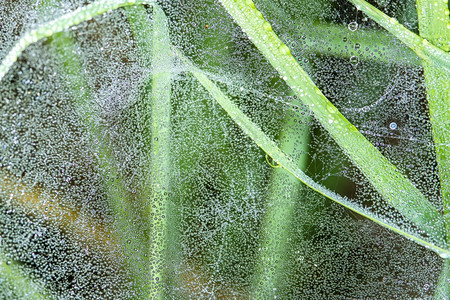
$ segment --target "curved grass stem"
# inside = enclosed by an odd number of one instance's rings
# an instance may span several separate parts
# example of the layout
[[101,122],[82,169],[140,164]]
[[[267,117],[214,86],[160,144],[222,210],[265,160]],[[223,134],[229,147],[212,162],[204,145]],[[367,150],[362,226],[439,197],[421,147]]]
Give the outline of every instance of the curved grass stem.
[[91,19],[106,12],[122,7],[130,6],[140,4],[150,4],[154,2],[154,0],[101,0],[79,8],[70,13],[64,15],[56,19],[41,25],[37,28],[25,33],[13,47],[2,61],[0,68],[0,82],[23,51],[31,44],[62,31],[66,29]]
[[421,237],[419,237],[399,227],[391,221],[383,218],[351,202],[346,198],[339,195],[317,183],[305,174],[276,144],[255,124],[213,83],[204,72],[196,67],[181,53],[177,50],[173,49],[177,56],[183,61],[187,68],[227,113],[240,128],[265,152],[270,156],[284,168],[307,186],[326,197],[382,226],[387,228],[432,250],[443,256],[450,256],[450,251],[446,248],[427,241]]

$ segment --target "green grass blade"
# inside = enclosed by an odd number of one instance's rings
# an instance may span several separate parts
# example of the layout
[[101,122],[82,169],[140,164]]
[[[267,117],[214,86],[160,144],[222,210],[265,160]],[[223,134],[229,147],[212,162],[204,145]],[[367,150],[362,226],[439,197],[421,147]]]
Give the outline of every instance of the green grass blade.
[[[423,63],[430,117],[438,167],[438,171],[440,180],[441,194],[444,210],[445,223],[447,231],[446,237],[448,245],[450,241],[450,148],[448,141],[448,133],[450,129],[450,72],[443,70],[428,62],[424,61]],[[416,0],[419,25],[419,29],[421,37],[428,39],[431,43],[445,51],[449,51],[450,45],[450,20],[448,14],[448,3],[442,1]],[[435,295],[435,299],[446,299],[449,294],[449,275],[450,261],[448,257],[444,261],[439,282]]]
[[389,220],[380,217],[356,205],[348,200],[317,183],[305,174],[284,152],[280,150],[276,144],[233,103],[208,77],[204,72],[196,67],[178,51],[174,49],[177,55],[186,65],[188,69],[206,89],[211,95],[244,132],[248,136],[265,152],[290,173],[309,187],[326,197],[367,218],[393,231],[435,251],[442,256],[450,256],[450,250],[439,246],[429,242],[400,228]]
[[[5,256],[0,249],[0,283],[2,287],[6,285],[12,287],[14,291],[14,295],[19,298],[24,299],[38,300],[39,299],[51,299],[46,290],[34,282],[19,271],[19,266],[16,262],[12,261]],[[0,291],[0,296],[2,295],[6,296]]]
[[428,0],[416,0],[417,12],[418,16],[420,36],[427,39],[434,45],[447,52],[450,51],[450,27],[449,10],[448,1],[444,0],[440,1]]
[[[450,172],[450,146],[448,142],[448,133],[450,129],[450,72],[446,72],[427,62],[423,62],[424,74],[426,82],[427,96],[430,112],[430,118],[432,125],[432,129],[436,152],[441,188],[441,194],[443,201],[444,209],[444,213],[447,229],[447,242],[450,241],[450,182],[449,178]],[[429,39],[431,43],[443,47],[447,52],[450,44],[450,29],[447,27],[450,21],[448,15],[448,3],[425,0],[417,0],[417,7],[419,18],[419,23],[420,35]]]
[[[361,10],[392,34],[413,50],[421,58],[434,64],[434,66],[438,67],[448,72],[450,71],[450,54],[426,40],[407,29],[394,18],[391,18],[370,4],[363,0],[348,0],[352,3],[360,10]],[[434,3],[438,1],[430,1],[432,4],[434,10]]]
[[143,79],[144,90],[147,94],[143,96],[145,109],[151,110],[151,124],[143,123],[150,128],[152,141],[149,147],[151,159],[151,166],[149,166],[150,180],[150,187],[146,193],[148,197],[144,206],[149,208],[147,214],[151,228],[151,233],[149,246],[149,257],[151,278],[149,278],[149,299],[163,299],[162,283],[168,282],[168,278],[164,278],[168,251],[168,222],[170,210],[169,200],[171,163],[170,158],[171,88],[172,74],[172,58],[170,54],[170,38],[167,18],[159,6],[153,5],[153,19],[152,26],[148,21],[147,11],[142,6],[136,7],[130,7],[126,9],[127,17],[134,35],[141,58],[142,68],[152,68],[152,75]]
[[140,4],[149,4],[154,2],[154,0],[101,0],[79,8],[70,13],[64,15],[56,19],[46,23],[24,34],[8,53],[0,65],[0,82],[10,68],[21,54],[29,45],[73,26],[109,11],[122,7],[130,6]]
[[151,221],[152,225],[152,237],[153,241],[151,246],[153,259],[152,263],[153,273],[150,279],[152,287],[150,291],[150,299],[163,299],[161,284],[166,280],[164,277],[164,270],[166,266],[167,233],[167,217],[169,202],[168,196],[170,191],[170,172],[171,168],[170,159],[171,88],[172,76],[171,72],[172,60],[170,48],[170,41],[167,17],[159,6],[154,6],[153,11],[153,58],[152,65],[153,69],[152,88],[152,103],[151,107],[152,113],[152,129],[151,168],[150,167],[152,195],[150,199],[154,210]]
[[[125,11],[139,54],[139,64],[147,73],[151,67],[152,61],[152,43],[153,37],[152,22],[144,6],[134,6],[126,7]],[[143,249],[147,255],[146,261],[148,273],[152,274],[154,272],[148,267],[152,259],[152,253],[151,249],[153,244],[151,233],[152,195],[151,188],[147,183],[140,195],[141,203],[141,213],[145,221],[145,232],[149,235],[145,237],[145,245]],[[142,107],[137,121],[144,130],[144,134],[150,135],[150,127],[148,115],[150,115],[152,98],[151,96],[152,74],[146,73],[138,88],[144,92],[141,96],[142,102]],[[151,280],[145,279],[145,290],[144,294],[148,295],[150,291],[155,289],[154,285]],[[142,163],[145,174],[149,174],[150,166],[146,166],[149,160],[149,157],[142,157]],[[150,151],[152,145],[147,142],[145,146]],[[143,141],[148,141],[149,137],[143,137]],[[148,152],[146,156],[150,155]]]
[[[253,285],[252,291],[255,298],[261,296],[273,298],[280,293],[280,286],[283,286],[283,280],[288,273],[289,267],[289,262],[286,258],[288,248],[290,244],[289,239],[290,230],[289,227],[294,215],[295,204],[302,195],[299,188],[300,182],[297,178],[288,173],[285,169],[275,166],[273,171],[267,198],[266,201],[266,210],[262,227],[262,232],[263,238],[261,243],[256,276]],[[302,125],[298,128],[298,120],[287,116],[280,133],[280,149],[289,156],[295,153],[303,153],[301,158],[294,163],[303,170],[306,166],[308,160],[307,155],[309,139],[310,139],[309,128],[310,118],[305,116],[301,121]],[[295,132],[295,136],[288,136],[292,128],[296,128]],[[300,147],[296,144],[301,143]]]
[[320,91],[291,55],[289,49],[272,30],[271,26],[256,8],[251,0],[235,2],[231,0],[220,0],[223,5],[241,28],[246,32],[249,38],[279,73],[304,104],[308,106],[316,118],[357,166],[385,200],[398,210],[407,218],[428,234],[437,245],[446,248],[446,242],[444,238],[444,227],[442,215],[408,179],[402,174],[350,123]]

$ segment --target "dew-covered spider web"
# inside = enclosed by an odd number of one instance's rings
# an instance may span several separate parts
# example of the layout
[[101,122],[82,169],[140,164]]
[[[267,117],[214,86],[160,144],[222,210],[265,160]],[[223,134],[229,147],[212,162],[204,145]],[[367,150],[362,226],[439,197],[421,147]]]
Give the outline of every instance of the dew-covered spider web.
[[[367,299],[429,299],[436,293],[444,259],[428,248],[378,224],[311,189],[280,166],[277,161],[260,148],[223,107],[192,69],[194,65],[313,181],[334,192],[350,204],[423,242],[446,250],[445,240],[436,240],[387,201],[327,131],[222,6],[219,0],[174,0],[120,8],[103,13],[29,45],[0,81],[0,299]],[[421,60],[401,42],[345,0],[324,1],[257,0],[253,2],[301,66],[331,103],[417,188],[440,215],[444,209],[427,100],[427,92]],[[0,0],[0,59],[4,59],[22,35],[94,1],[64,0]],[[415,0],[393,1],[376,0],[371,3],[415,33],[419,33]]]

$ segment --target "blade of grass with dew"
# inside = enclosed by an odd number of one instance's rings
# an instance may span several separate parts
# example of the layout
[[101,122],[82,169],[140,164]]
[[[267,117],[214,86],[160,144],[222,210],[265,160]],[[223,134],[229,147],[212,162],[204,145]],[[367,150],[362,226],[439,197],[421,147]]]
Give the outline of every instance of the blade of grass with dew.
[[[348,0],[356,6],[358,10],[362,10],[367,15],[413,50],[421,58],[431,63],[436,67],[440,68],[448,72],[450,71],[450,54],[407,29],[394,18],[391,18],[370,4],[363,0]],[[437,3],[437,1],[429,1],[431,3]],[[435,8],[433,4],[433,8],[430,7],[431,10]]]
[[[151,68],[152,54],[152,43],[153,37],[152,22],[150,22],[147,11],[143,5],[125,7],[125,13],[133,35],[139,54],[139,65],[147,71]],[[144,250],[146,256],[147,272],[151,275],[153,271],[149,268],[152,258],[151,246],[153,243],[152,239],[151,220],[152,207],[151,198],[151,191],[150,184],[146,181],[144,188],[141,195],[140,194],[143,218],[146,220],[143,230],[146,232]],[[151,133],[148,114],[151,109],[151,94],[152,76],[150,74],[145,76],[139,86],[139,90],[143,91],[142,99],[143,103],[142,108],[137,121],[143,129],[143,135],[149,135],[142,140],[147,141],[145,147],[151,150],[151,145],[148,141],[150,138]],[[151,290],[155,288],[151,281],[145,280],[145,295],[149,294]],[[143,161],[143,167],[145,174],[150,173],[147,164],[149,160],[146,154],[146,157],[140,157]]]
[[150,4],[154,2],[154,0],[100,0],[77,9],[56,19],[43,24],[36,28],[25,33],[15,44],[2,61],[0,65],[0,82],[23,51],[31,44],[76,25],[91,19],[96,16],[100,15],[104,13],[121,7],[132,6],[140,4]]
[[[0,249],[0,284],[3,286],[7,285],[11,287],[14,292],[14,296],[21,299],[39,300],[40,299],[52,299],[48,291],[43,288],[23,274],[19,270],[20,266],[16,262],[12,261],[6,257],[4,253],[3,254]],[[4,293],[3,296],[7,296]],[[2,294],[0,291],[0,296]]]
[[145,91],[151,90],[151,94],[144,95],[144,108],[151,110],[151,136],[152,140],[149,146],[151,158],[150,175],[150,189],[146,201],[151,201],[146,206],[153,210],[148,216],[151,227],[151,241],[149,245],[151,274],[149,295],[150,299],[163,299],[163,292],[162,285],[170,280],[164,276],[167,271],[168,251],[169,244],[168,239],[170,235],[168,228],[168,222],[173,216],[169,201],[170,183],[170,170],[171,166],[170,155],[171,91],[172,76],[171,72],[172,60],[170,53],[170,38],[167,18],[159,6],[153,5],[153,28],[149,27],[147,11],[142,7],[133,7],[127,8],[127,17],[135,37],[140,55],[143,56],[144,68],[152,68],[152,75],[144,79]]
[[[257,261],[256,274],[252,290],[254,297],[268,297],[273,298],[280,293],[280,288],[289,268],[286,256],[290,244],[289,242],[290,224],[292,220],[296,201],[302,196],[299,186],[301,183],[298,179],[290,174],[284,169],[278,166],[274,166],[267,198],[266,199],[266,208],[262,228],[262,233],[263,237],[260,248],[259,256]],[[302,153],[301,158],[294,163],[302,170],[305,168],[308,160],[307,155],[309,139],[310,139],[309,128],[310,118],[305,116],[300,120],[302,124],[298,128],[298,120],[291,117],[287,116],[280,131],[280,135],[279,140],[281,141],[280,150],[290,156],[294,156],[295,152]],[[288,135],[292,130],[295,127],[295,135]],[[300,146],[296,145],[301,142]]]
[[415,235],[400,228],[389,220],[367,211],[351,202],[347,199],[329,190],[323,186],[317,183],[309,177],[285,154],[278,148],[276,144],[241,111],[201,70],[196,67],[185,57],[177,49],[173,49],[177,56],[182,60],[189,70],[236,123],[259,147],[290,173],[309,187],[328,198],[365,217],[387,228],[420,244],[433,250],[441,255],[450,255],[450,250],[431,243]]
[[[445,223],[447,231],[446,237],[447,245],[450,241],[450,182],[449,178],[450,172],[450,146],[448,143],[448,134],[450,130],[450,71],[445,71],[424,60],[423,64],[430,118],[438,166],[438,172],[440,180],[441,195],[443,203]],[[416,0],[419,25],[420,36],[427,39],[431,43],[447,52],[450,50],[450,24],[448,3],[444,1]],[[440,277],[434,297],[437,299],[446,299],[449,294],[449,281],[450,257],[445,257],[443,263]]]
[[[89,133],[98,159],[98,166],[104,178],[109,178],[113,180],[104,181],[109,204],[113,211],[116,222],[115,229],[120,237],[125,256],[133,278],[138,287],[142,287],[145,281],[139,274],[142,266],[138,259],[135,258],[136,253],[135,249],[144,249],[142,236],[137,236],[140,232],[133,224],[130,220],[136,220],[137,215],[127,201],[127,192],[114,158],[107,133],[105,136],[103,128],[99,127],[95,110],[91,108],[92,104],[93,94],[89,87],[82,64],[78,56],[74,54],[75,42],[68,32],[58,32],[50,37],[50,45],[54,47],[57,57],[68,83],[68,88],[73,96],[74,106],[76,111],[83,121],[86,129]],[[44,6],[53,4],[51,0],[44,2]]]
[[375,148],[336,108],[320,91],[291,55],[289,49],[278,37],[273,31],[271,26],[257,9],[251,0],[235,2],[231,0],[219,0],[237,23],[266,58],[279,73],[303,103],[307,105],[317,119],[349,157],[359,168],[369,181],[386,201],[427,234],[438,248],[446,248],[446,242],[444,238],[444,222],[441,214],[410,181]]
[[[450,130],[450,71],[446,72],[425,61],[423,62],[427,93],[427,98],[430,112],[430,118],[435,146],[439,177],[440,177],[441,192],[444,208],[444,213],[447,229],[447,241],[450,241],[450,182],[449,178],[450,172],[450,146],[448,142],[448,134]],[[448,5],[442,2],[422,0],[417,2],[417,8],[419,16],[419,28],[421,36],[428,39],[432,43],[448,51],[450,43],[450,20],[448,16]]]
[[162,284],[166,281],[165,274],[167,255],[166,251],[167,247],[167,214],[169,213],[170,173],[171,166],[170,161],[171,88],[172,80],[172,57],[170,49],[170,38],[169,34],[168,21],[166,16],[160,7],[155,5],[153,8],[153,21],[152,70],[153,74],[152,81],[152,102],[151,109],[152,123],[151,127],[152,133],[151,162],[150,172],[151,180],[151,196],[150,200],[154,209],[151,222],[152,226],[152,236],[153,242],[151,246],[153,254],[153,272],[152,272],[150,296],[151,299],[163,299]]

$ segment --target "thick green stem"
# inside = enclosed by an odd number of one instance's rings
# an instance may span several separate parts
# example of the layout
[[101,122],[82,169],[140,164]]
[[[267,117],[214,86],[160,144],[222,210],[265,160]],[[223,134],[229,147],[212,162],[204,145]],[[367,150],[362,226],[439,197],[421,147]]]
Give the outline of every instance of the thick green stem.
[[[266,202],[266,209],[262,229],[262,233],[263,237],[260,249],[257,270],[252,290],[254,297],[269,297],[272,299],[278,294],[280,294],[280,287],[284,286],[283,280],[289,273],[289,262],[286,258],[289,246],[290,225],[293,218],[295,205],[299,198],[302,197],[299,186],[302,185],[297,178],[279,166],[274,168]],[[301,120],[302,124],[298,129],[298,120],[287,117],[281,130],[279,139],[281,142],[280,149],[289,156],[296,157],[295,153],[302,153],[301,158],[295,162],[299,168],[303,170],[306,166],[308,145],[309,141],[309,125],[310,119],[307,117]],[[295,127],[295,136],[287,134]]]
[[172,58],[170,54],[170,39],[167,18],[161,8],[155,5],[153,9],[153,20],[150,24],[146,10],[142,7],[131,7],[126,10],[128,19],[141,57],[141,66],[145,69],[151,68],[152,75],[144,78],[143,85],[145,93],[143,97],[145,110],[150,110],[151,120],[150,124],[144,119],[141,123],[150,127],[152,141],[148,146],[150,151],[150,164],[149,169],[150,185],[145,193],[144,206],[148,208],[145,213],[151,226],[150,232],[149,251],[150,276],[149,281],[149,299],[162,299],[164,295],[162,285],[168,281],[164,276],[167,271],[168,241],[169,232],[167,227],[168,219],[173,217],[171,215],[169,199],[171,162],[170,157],[170,142],[171,104]]
[[153,211],[151,216],[152,232],[151,236],[153,240],[151,245],[152,257],[151,267],[152,269],[150,281],[152,287],[150,291],[150,299],[163,299],[162,287],[167,260],[166,254],[167,244],[167,217],[169,205],[170,179],[170,172],[171,168],[170,159],[171,88],[172,74],[172,58],[170,48],[170,42],[167,18],[162,10],[158,6],[154,6],[153,11],[153,57],[152,70],[153,74],[152,83],[152,103],[151,107],[152,125],[151,129],[152,133],[151,166],[150,170],[151,182],[151,198]]
[[316,118],[363,173],[369,181],[384,198],[388,202],[412,222],[427,233],[436,245],[442,246],[446,244],[444,237],[444,227],[442,215],[438,211],[412,183],[408,178],[401,173],[350,123],[320,91],[291,55],[289,49],[272,30],[271,26],[257,9],[251,0],[242,1],[220,0],[223,5],[241,28],[246,32],[249,38],[278,72],[304,104],[308,106]]

